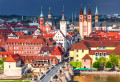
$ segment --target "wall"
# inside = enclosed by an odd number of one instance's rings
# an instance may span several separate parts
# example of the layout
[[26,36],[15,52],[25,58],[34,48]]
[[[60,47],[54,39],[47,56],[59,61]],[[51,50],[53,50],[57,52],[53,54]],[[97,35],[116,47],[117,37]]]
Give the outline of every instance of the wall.
[[[72,51],[68,52],[70,53],[69,57],[73,57],[73,61],[77,61],[77,60],[81,61],[82,58],[87,54],[89,54],[89,50],[84,50],[84,52],[81,51],[83,50],[78,50],[78,53],[77,50]],[[78,54],[78,58],[77,56]]]

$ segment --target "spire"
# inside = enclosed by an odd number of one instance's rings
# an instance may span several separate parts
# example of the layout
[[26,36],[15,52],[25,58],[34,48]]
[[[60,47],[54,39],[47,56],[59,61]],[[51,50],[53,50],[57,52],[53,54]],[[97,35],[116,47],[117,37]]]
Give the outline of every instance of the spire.
[[72,13],[72,24],[73,22],[73,11]]
[[75,22],[76,20],[76,10],[75,12]]
[[51,9],[49,5],[49,14],[51,14]]
[[96,10],[95,14],[98,14],[98,10],[96,5]]
[[41,13],[40,18],[43,18],[44,16],[42,10],[42,5],[41,8]]
[[89,15],[91,15],[91,9],[89,4],[88,16]]
[[84,9],[84,14],[86,14],[86,5]]
[[83,14],[82,3],[81,6],[80,15],[82,15]]
[[62,17],[61,21],[62,20],[65,20],[64,13],[64,4],[63,6]]

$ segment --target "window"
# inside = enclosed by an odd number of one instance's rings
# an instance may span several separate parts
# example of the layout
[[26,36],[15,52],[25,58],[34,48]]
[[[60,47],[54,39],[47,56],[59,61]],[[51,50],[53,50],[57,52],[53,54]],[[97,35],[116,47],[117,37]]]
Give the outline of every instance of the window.
[[4,56],[7,57],[7,55]]
[[99,52],[99,58],[102,57],[102,52]]
[[84,53],[84,50],[82,50],[82,53]]
[[104,52],[103,55],[104,58],[106,58],[106,52]]
[[77,56],[78,58],[78,55]]
[[77,52],[79,51],[78,49]]
[[29,51],[26,52],[29,53]]
[[34,49],[34,47],[31,48]]
[[3,56],[1,55],[0,55],[1,58]]
[[34,53],[34,51],[31,52]]
[[31,50],[31,47],[30,48]]
[[9,68],[11,68],[10,63],[9,64]]
[[98,58],[98,52],[95,52],[95,60],[99,59]]
[[86,62],[86,59],[84,59],[84,62]]
[[26,47],[23,48],[26,49]]
[[22,48],[23,50],[23,47]]
[[10,64],[9,67],[10,69]]

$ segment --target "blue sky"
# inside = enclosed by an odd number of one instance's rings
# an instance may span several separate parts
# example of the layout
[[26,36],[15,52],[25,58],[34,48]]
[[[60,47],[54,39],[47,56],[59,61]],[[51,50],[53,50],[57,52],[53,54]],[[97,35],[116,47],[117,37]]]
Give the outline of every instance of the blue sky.
[[89,3],[91,6],[92,14],[96,13],[95,12],[95,8],[97,4],[98,8],[99,14],[113,14],[118,13],[119,15],[120,11],[119,4],[120,4],[120,0],[0,0],[0,15],[8,15],[15,14],[22,15],[35,16],[33,15],[38,16],[40,13],[41,4],[43,7],[43,11],[46,16],[48,13],[48,9],[49,5],[51,7],[51,11],[52,15],[56,16],[60,16],[62,12],[62,7],[64,4],[65,8],[65,15],[67,16],[71,16],[72,12],[75,12],[76,10],[77,15],[77,17],[80,11],[81,4],[82,4],[84,8],[85,5],[88,9]]

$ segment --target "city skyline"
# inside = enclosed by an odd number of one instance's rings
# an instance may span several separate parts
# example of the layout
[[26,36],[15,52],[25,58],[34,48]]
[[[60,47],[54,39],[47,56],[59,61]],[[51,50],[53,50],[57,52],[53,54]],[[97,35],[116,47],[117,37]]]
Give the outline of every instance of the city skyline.
[[[92,13],[94,16],[96,6],[98,7],[98,11],[100,15],[105,15],[118,13],[119,15],[120,11],[120,10],[118,6],[120,1],[118,0],[96,0],[98,1],[94,0],[90,1],[91,0],[75,0],[77,1],[71,0],[56,0],[58,1],[54,0],[35,0],[37,1],[31,0],[18,0],[20,1],[12,0],[13,1],[5,0],[1,0],[0,3],[0,15],[14,15],[12,14],[18,15],[35,16],[41,15],[40,14],[40,10],[42,5],[43,7],[43,12],[45,16],[48,14],[49,10],[48,10],[50,5],[51,9],[51,12],[53,16],[60,16],[62,12],[62,7],[64,4],[65,8],[65,16],[71,16],[73,11],[74,15],[76,11],[77,18],[80,11],[81,5],[81,3],[84,9],[85,5],[88,11],[88,7],[90,3]],[[114,12],[111,12],[112,11]]]

